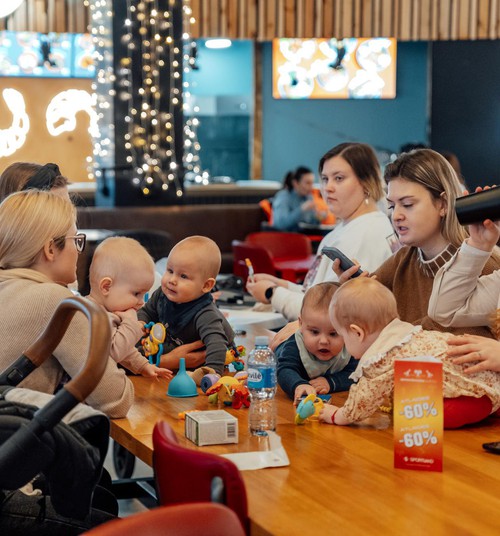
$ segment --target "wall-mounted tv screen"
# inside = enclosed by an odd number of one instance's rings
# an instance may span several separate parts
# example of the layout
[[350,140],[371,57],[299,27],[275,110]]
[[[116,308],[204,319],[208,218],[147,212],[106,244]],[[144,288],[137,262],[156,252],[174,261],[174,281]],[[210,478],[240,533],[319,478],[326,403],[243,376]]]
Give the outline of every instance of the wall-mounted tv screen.
[[0,31],[0,76],[68,78],[93,78],[95,74],[95,66],[93,56],[94,48],[90,34],[51,33],[45,34],[33,32],[22,32]]
[[273,97],[277,99],[391,99],[396,97],[396,64],[397,50],[396,39],[390,38],[303,39],[275,38],[273,42]]

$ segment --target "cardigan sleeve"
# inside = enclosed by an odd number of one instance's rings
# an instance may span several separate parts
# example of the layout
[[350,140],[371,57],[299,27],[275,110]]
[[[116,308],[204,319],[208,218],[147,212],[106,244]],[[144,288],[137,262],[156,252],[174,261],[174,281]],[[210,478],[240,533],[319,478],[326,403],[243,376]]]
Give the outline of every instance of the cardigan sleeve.
[[482,326],[490,324],[489,318],[491,314],[498,306],[500,291],[500,272],[498,269],[490,275],[480,276],[491,254],[469,246],[465,242],[452,260],[440,269],[434,280],[433,289],[429,303],[429,315],[436,321],[445,326],[465,327],[470,326]]

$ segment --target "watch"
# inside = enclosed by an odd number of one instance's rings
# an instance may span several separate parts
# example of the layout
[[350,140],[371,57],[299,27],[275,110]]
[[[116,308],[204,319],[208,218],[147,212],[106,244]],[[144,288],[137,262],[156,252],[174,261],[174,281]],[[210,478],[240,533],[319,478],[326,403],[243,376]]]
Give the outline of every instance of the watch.
[[276,286],[271,286],[266,289],[264,294],[266,299],[270,302],[271,302],[273,294],[275,290]]

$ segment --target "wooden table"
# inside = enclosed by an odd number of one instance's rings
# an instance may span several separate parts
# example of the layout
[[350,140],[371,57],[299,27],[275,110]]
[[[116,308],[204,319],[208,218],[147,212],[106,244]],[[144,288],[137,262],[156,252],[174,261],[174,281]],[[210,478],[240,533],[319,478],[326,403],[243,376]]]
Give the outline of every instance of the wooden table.
[[[277,429],[292,464],[287,467],[242,472],[248,495],[252,534],[283,535],[318,535],[394,534],[427,536],[468,534],[491,535],[500,533],[500,457],[484,452],[481,443],[500,439],[500,419],[491,418],[482,425],[455,431],[446,431],[444,435],[444,473],[431,473],[393,469],[392,423],[388,414],[380,413],[356,426],[342,427],[310,422],[298,427],[294,423],[294,407],[280,390],[277,399],[279,420]],[[112,420],[111,436],[147,464],[152,464],[152,429],[159,419],[167,420],[174,428],[182,445],[217,453],[257,450],[256,438],[249,436],[247,429],[247,410],[227,410],[239,418],[239,444],[198,447],[184,438],[184,421],[177,419],[178,412],[190,409],[215,409],[204,395],[193,398],[175,399],[166,396],[167,384],[134,376],[136,400],[127,418]],[[339,404],[346,397],[344,393],[334,396]]]

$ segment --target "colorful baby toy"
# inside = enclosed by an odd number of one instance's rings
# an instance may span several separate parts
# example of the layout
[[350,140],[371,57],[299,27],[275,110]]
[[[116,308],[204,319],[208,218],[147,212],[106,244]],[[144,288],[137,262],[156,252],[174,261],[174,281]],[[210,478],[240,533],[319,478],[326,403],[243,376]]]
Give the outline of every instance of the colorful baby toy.
[[244,361],[240,358],[246,355],[246,350],[244,346],[240,345],[240,346],[229,348],[226,352],[225,366],[229,372],[238,372],[244,370]]
[[166,329],[164,325],[160,323],[148,322],[150,323],[143,325],[146,332],[145,336],[141,340],[141,344],[144,350],[144,355],[149,358],[149,362],[158,366],[160,365],[160,360],[163,353],[163,344],[166,338]]
[[315,394],[309,394],[301,401],[297,407],[296,411],[295,420],[295,424],[299,425],[304,423],[308,418],[312,418],[314,420],[318,420],[319,413],[324,406],[324,401]]
[[209,398],[209,403],[221,403],[227,406],[231,406],[236,409],[243,407],[249,407],[250,403],[250,399],[248,389],[244,384],[244,380],[240,380],[230,376],[224,376],[217,381],[217,382],[207,389],[205,393]]

